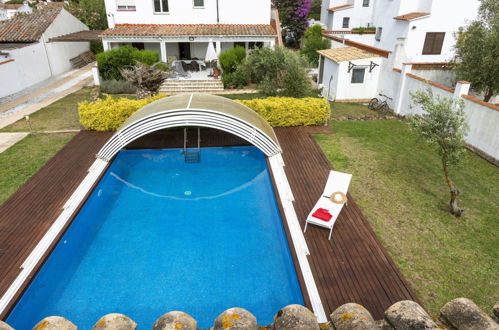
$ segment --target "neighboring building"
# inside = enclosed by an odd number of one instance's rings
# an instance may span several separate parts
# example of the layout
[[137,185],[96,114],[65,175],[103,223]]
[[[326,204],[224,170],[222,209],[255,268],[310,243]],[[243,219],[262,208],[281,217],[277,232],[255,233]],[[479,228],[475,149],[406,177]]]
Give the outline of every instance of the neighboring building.
[[13,17],[18,13],[31,13],[32,11],[31,7],[26,2],[23,4],[10,4],[0,3],[0,20],[4,20],[9,19]]
[[327,30],[338,31],[349,31],[353,28],[364,27],[373,27],[373,17],[375,2],[377,0],[322,0],[321,17],[321,23],[327,26]]
[[58,8],[34,10],[32,14],[15,16],[11,19],[0,22],[0,97],[12,94],[54,76],[59,75],[71,69],[70,59],[75,57],[89,50],[89,43],[59,42],[49,42],[49,39],[74,32],[88,30],[88,27],[65,10],[59,6]]
[[215,43],[217,53],[235,46],[242,46],[249,50],[258,47],[274,47],[278,39],[276,10],[272,9],[270,0],[255,0],[251,1],[235,0],[105,0],[108,19],[109,29],[104,31],[101,36],[103,41],[104,50],[123,45],[129,45],[137,48],[154,50],[160,53],[162,61],[166,62],[170,56],[179,59],[204,59],[210,40]]

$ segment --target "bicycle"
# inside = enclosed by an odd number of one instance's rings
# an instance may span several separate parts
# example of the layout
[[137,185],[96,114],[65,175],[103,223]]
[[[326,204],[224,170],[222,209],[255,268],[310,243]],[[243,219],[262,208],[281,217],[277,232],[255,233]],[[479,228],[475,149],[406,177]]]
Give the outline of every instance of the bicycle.
[[371,100],[368,105],[369,109],[377,111],[381,113],[389,113],[390,109],[387,102],[387,99],[393,100],[393,99],[385,95],[381,94],[378,95],[385,98],[386,99],[382,101],[381,99],[375,98],[371,99]]

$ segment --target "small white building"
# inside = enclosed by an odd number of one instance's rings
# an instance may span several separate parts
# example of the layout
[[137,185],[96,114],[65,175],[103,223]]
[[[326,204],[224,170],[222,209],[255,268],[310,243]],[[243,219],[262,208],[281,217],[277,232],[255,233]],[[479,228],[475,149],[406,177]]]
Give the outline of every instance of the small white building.
[[32,8],[26,2],[23,4],[12,4],[0,3],[0,20],[4,20],[13,18],[17,13],[30,13],[32,12]]
[[349,31],[353,28],[366,27],[373,27],[373,20],[374,6],[377,0],[323,0],[321,10],[321,23],[327,26],[326,30],[339,31]]
[[330,100],[343,101],[367,101],[376,96],[380,77],[380,67],[382,63],[381,57],[377,54],[354,47],[344,47],[342,48],[329,49],[317,51],[320,54],[318,83],[323,86],[323,96]]
[[255,0],[251,1],[237,0],[105,0],[109,29],[104,31],[101,36],[105,50],[122,45],[129,45],[139,49],[147,49],[157,51],[160,55],[161,61],[166,62],[171,57],[184,60],[195,59],[203,60],[210,41],[214,42],[218,54],[223,51],[239,45],[248,49],[260,47],[273,47],[278,40],[276,11],[272,9],[270,0]]
[[55,8],[39,9],[28,15],[15,16],[11,19],[0,22],[0,98],[20,91],[53,76],[59,75],[72,69],[71,59],[89,50],[89,42],[48,42],[53,38],[70,33],[88,30],[88,27],[65,10],[59,6]]

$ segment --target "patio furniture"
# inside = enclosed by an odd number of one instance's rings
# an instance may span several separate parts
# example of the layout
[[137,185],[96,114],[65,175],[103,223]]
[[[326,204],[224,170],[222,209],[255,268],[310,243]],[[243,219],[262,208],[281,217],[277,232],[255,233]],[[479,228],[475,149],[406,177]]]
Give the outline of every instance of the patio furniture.
[[304,232],[306,232],[308,223],[327,228],[330,230],[329,237],[329,241],[331,238],[333,227],[344,205],[347,204],[347,200],[346,196],[352,175],[350,174],[334,171],[331,170],[323,193],[307,217]]
[[200,60],[177,60],[173,62],[176,68],[177,63],[182,63],[186,65],[190,65],[194,62],[202,69],[200,70],[205,70],[206,68],[206,63]]
[[184,70],[182,63],[182,61],[175,61],[174,64],[176,71],[176,72],[179,77],[183,77],[186,78],[190,77],[190,74]]

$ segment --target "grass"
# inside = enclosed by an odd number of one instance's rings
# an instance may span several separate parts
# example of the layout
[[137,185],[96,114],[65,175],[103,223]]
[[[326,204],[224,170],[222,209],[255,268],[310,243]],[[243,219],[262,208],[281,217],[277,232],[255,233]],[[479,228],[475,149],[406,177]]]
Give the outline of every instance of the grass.
[[0,205],[8,198],[33,175],[68,142],[75,135],[72,133],[64,134],[31,134],[2,153],[0,153],[0,187]]
[[[79,122],[79,118],[77,106],[78,103],[86,100],[90,100],[90,88],[83,88],[43,108],[29,116],[32,128],[32,131],[39,132],[39,131],[62,130],[78,130],[82,128]],[[10,132],[31,131],[28,122],[24,119],[22,119],[0,130],[0,132]]]
[[416,135],[410,131],[406,122],[377,120],[373,121],[351,121],[333,122],[334,135],[316,135],[316,139],[327,156],[337,170],[354,173],[350,190],[365,213],[374,229],[428,310],[435,315],[446,302],[457,297],[467,297],[474,301],[488,313],[496,301],[499,290],[499,204],[496,199],[499,194],[499,169],[473,153],[467,152],[462,166],[451,170],[451,176],[461,191],[460,206],[466,209],[463,218],[456,218],[449,214],[449,192],[444,179],[439,157],[433,149],[419,143]]
[[366,116],[371,117],[378,117],[379,113],[370,109],[364,105],[360,103],[348,103],[334,102],[330,102],[331,106],[331,115],[333,119],[337,119],[343,117],[361,118]]

